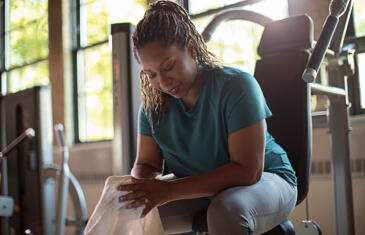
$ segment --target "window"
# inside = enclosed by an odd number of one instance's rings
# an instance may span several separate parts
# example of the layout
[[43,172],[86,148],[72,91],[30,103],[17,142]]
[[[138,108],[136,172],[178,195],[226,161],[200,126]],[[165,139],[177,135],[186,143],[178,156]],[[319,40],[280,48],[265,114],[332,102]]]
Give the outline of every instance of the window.
[[48,62],[48,0],[42,0],[22,1],[18,0],[4,0],[0,2],[2,11],[0,15],[2,15],[1,24],[0,52],[1,60],[0,68],[1,78],[1,90],[2,94],[9,92],[14,92],[28,88],[37,85],[45,85],[49,83]]
[[111,55],[110,49],[108,44],[109,30],[110,23],[125,22],[130,22],[135,25],[142,18],[147,6],[147,1],[143,0],[80,0],[75,3],[72,10],[73,20],[73,46],[74,82],[76,142],[88,142],[93,141],[108,140],[113,138],[112,70]]
[[[356,37],[365,37],[365,2],[362,0],[355,0],[354,3],[354,21],[355,33]],[[357,55],[358,71],[359,84],[360,94],[360,107],[361,109],[365,109],[365,53],[364,53]]]
[[[235,20],[237,21],[227,21],[219,25],[207,45],[209,50],[215,54],[225,65],[236,67],[253,74],[256,61],[258,58],[257,49],[263,29],[263,27],[252,22]],[[243,9],[254,11],[276,20],[288,17],[288,9],[287,0],[271,0],[267,1],[258,1],[254,4],[241,7]],[[190,13],[197,14],[201,11],[213,8],[216,6],[229,5],[238,1],[227,0],[225,1],[218,0],[210,1],[189,1],[189,9]],[[207,24],[213,19],[214,15],[207,16],[201,17],[193,20],[199,32],[202,33]]]

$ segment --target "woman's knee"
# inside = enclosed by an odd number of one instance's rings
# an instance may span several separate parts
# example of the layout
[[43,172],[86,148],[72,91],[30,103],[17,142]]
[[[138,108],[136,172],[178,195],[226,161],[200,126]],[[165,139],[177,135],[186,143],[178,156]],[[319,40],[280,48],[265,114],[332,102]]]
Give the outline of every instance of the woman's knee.
[[226,234],[248,234],[252,226],[250,217],[245,215],[242,211],[242,206],[238,205],[243,203],[237,202],[235,198],[231,198],[228,192],[222,192],[215,197],[210,204],[208,208],[207,215],[208,228],[210,234],[223,234],[222,231]]

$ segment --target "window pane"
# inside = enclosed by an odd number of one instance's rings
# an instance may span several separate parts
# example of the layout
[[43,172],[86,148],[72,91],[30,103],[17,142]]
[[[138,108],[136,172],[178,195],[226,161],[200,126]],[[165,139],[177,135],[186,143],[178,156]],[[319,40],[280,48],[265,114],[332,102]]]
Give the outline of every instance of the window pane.
[[206,27],[211,21],[213,19],[214,15],[208,15],[210,16],[201,17],[193,20],[193,22],[196,28],[199,33],[202,33]]
[[147,0],[122,0],[124,1],[116,0],[108,0],[107,2],[108,14],[109,22],[112,23],[125,22],[129,22],[135,25],[137,24],[139,20],[143,18],[144,13],[147,7]]
[[82,46],[86,46],[97,42],[107,40],[108,38],[108,18],[105,1],[95,0],[91,0],[87,1],[83,1],[81,4],[80,14],[81,20],[81,42]]
[[361,98],[360,103],[361,101],[361,108],[364,109],[365,109],[365,54],[359,54],[357,58],[358,58],[358,62],[359,76],[360,93]]
[[189,8],[190,14],[196,14],[205,11],[209,9],[213,9],[224,6],[225,5],[229,5],[239,1],[240,0],[213,0],[205,1],[189,0]]
[[243,70],[249,73],[253,74],[255,66],[256,60],[258,59],[257,50],[258,44],[263,30],[262,26],[252,23],[244,21],[231,21],[223,23],[219,26],[218,26],[211,39],[207,44],[209,50],[215,54],[225,65],[232,66]]
[[18,69],[15,69],[9,72],[7,80],[8,80],[8,91],[10,92],[14,92],[35,86],[36,85],[45,85],[49,84],[49,83],[48,60],[46,60],[41,62],[23,67]]
[[79,63],[80,67],[79,71],[78,92],[79,122],[80,132],[80,141],[93,141],[109,139],[113,138],[113,114],[112,110],[113,106],[112,97],[112,76],[111,53],[107,44],[103,44],[100,46],[94,47],[79,52]]
[[289,16],[288,9],[288,1],[286,0],[265,0],[267,1],[260,2],[252,5],[246,6],[245,5],[244,9],[254,11],[269,17],[274,20],[277,20],[285,18]]
[[81,18],[81,42],[82,46],[85,46],[93,44],[97,42],[103,41],[108,39],[108,32],[110,23],[123,22],[129,22],[133,24],[137,24],[140,19],[142,18],[144,13],[147,6],[147,1],[143,0],[122,0],[124,1],[116,0],[86,0],[81,2],[80,16]]
[[[253,74],[256,61],[259,58],[257,54],[257,49],[263,29],[261,25],[246,21],[235,20],[235,21],[224,22],[217,27],[211,39],[207,44],[210,51],[216,54],[217,57],[226,65],[236,67]],[[286,0],[270,0],[243,7],[242,9],[254,11],[276,20],[288,17],[288,6]],[[200,33],[201,33],[214,16],[208,16],[194,20],[194,23]],[[223,6],[222,1],[212,1],[218,6]],[[231,4],[233,1],[223,1],[224,4]],[[206,6],[212,7],[211,3],[206,3]],[[194,4],[193,0],[190,4]]]
[[[244,6],[243,9],[251,10],[260,13],[269,17],[276,20],[281,19],[288,16],[288,7],[287,0],[268,0],[260,2],[250,5]],[[218,8],[238,2],[240,0],[218,0],[202,1],[190,0],[189,2],[190,14],[196,14],[204,11],[210,9]]]
[[363,0],[355,0],[354,3],[354,19],[356,36],[365,36],[365,1]]
[[22,65],[37,60],[47,58],[48,54],[48,4],[47,0],[19,1],[12,0],[14,1],[10,1],[10,33],[10,48],[9,63],[11,67]]

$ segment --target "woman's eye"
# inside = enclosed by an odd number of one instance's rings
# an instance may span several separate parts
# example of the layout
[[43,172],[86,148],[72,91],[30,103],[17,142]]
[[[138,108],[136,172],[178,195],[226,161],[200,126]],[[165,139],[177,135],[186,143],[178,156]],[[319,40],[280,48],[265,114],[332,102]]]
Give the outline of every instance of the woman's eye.
[[173,68],[175,64],[175,60],[174,62],[170,64],[163,69],[166,71],[171,71]]
[[154,74],[147,74],[148,78],[151,79],[157,76]]

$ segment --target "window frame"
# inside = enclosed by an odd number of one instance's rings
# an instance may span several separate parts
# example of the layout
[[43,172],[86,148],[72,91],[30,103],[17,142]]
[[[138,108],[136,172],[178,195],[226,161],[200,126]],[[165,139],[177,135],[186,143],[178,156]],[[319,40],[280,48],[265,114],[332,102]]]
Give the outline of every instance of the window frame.
[[3,86],[2,77],[2,76],[5,71],[5,12],[5,0],[0,0],[0,94],[2,94],[3,89],[2,84]]
[[79,121],[78,114],[79,110],[78,105],[78,85],[77,83],[78,79],[77,68],[78,64],[77,61],[77,57],[78,51],[81,46],[80,29],[80,0],[75,0],[77,1],[70,0],[71,24],[71,40],[72,50],[71,54],[72,62],[72,74],[73,96],[73,116],[74,134],[74,138],[73,143],[81,143],[79,137]]
[[85,53],[87,49],[88,49],[110,43],[108,39],[102,41],[98,41],[85,46],[82,45],[81,36],[82,31],[81,26],[81,0],[75,0],[77,1],[70,0],[71,14],[71,37],[72,50],[71,54],[72,60],[72,82],[73,90],[72,88],[73,96],[73,114],[74,136],[73,143],[78,144],[96,143],[103,142],[108,142],[113,140],[113,138],[109,139],[94,140],[90,140],[82,141],[80,137],[80,126],[79,124],[80,118],[79,97],[78,95],[79,91],[79,84],[80,80],[79,75],[79,71],[80,67],[78,57],[79,53]]
[[[9,68],[6,68],[6,57],[7,51],[11,46],[6,44],[7,40],[8,40],[6,34],[10,34],[12,30],[7,28],[8,21],[10,21],[10,10],[9,6],[10,4],[9,0],[0,0],[0,57],[0,95],[4,95],[9,92],[9,73],[14,70],[20,69],[46,61],[48,62],[49,54],[43,58],[38,58],[34,60],[27,63],[24,63],[20,65],[12,66],[10,64]],[[6,84],[6,87],[3,87],[4,83]],[[4,78],[7,81],[3,81]],[[5,73],[5,77],[3,76]]]
[[75,1],[71,0],[71,21],[72,53],[71,51],[72,57],[72,72],[73,80],[72,78],[73,88],[73,113],[74,135],[74,143],[78,144],[87,143],[95,143],[100,142],[111,141],[112,139],[99,140],[95,141],[81,141],[80,138],[79,111],[80,113],[79,104],[78,90],[79,88],[78,83],[79,79],[78,68],[79,65],[78,60],[78,54],[83,51],[84,52],[88,49],[102,45],[108,43],[108,40],[99,41],[86,46],[81,46],[81,8],[80,10],[81,5],[80,0]]

